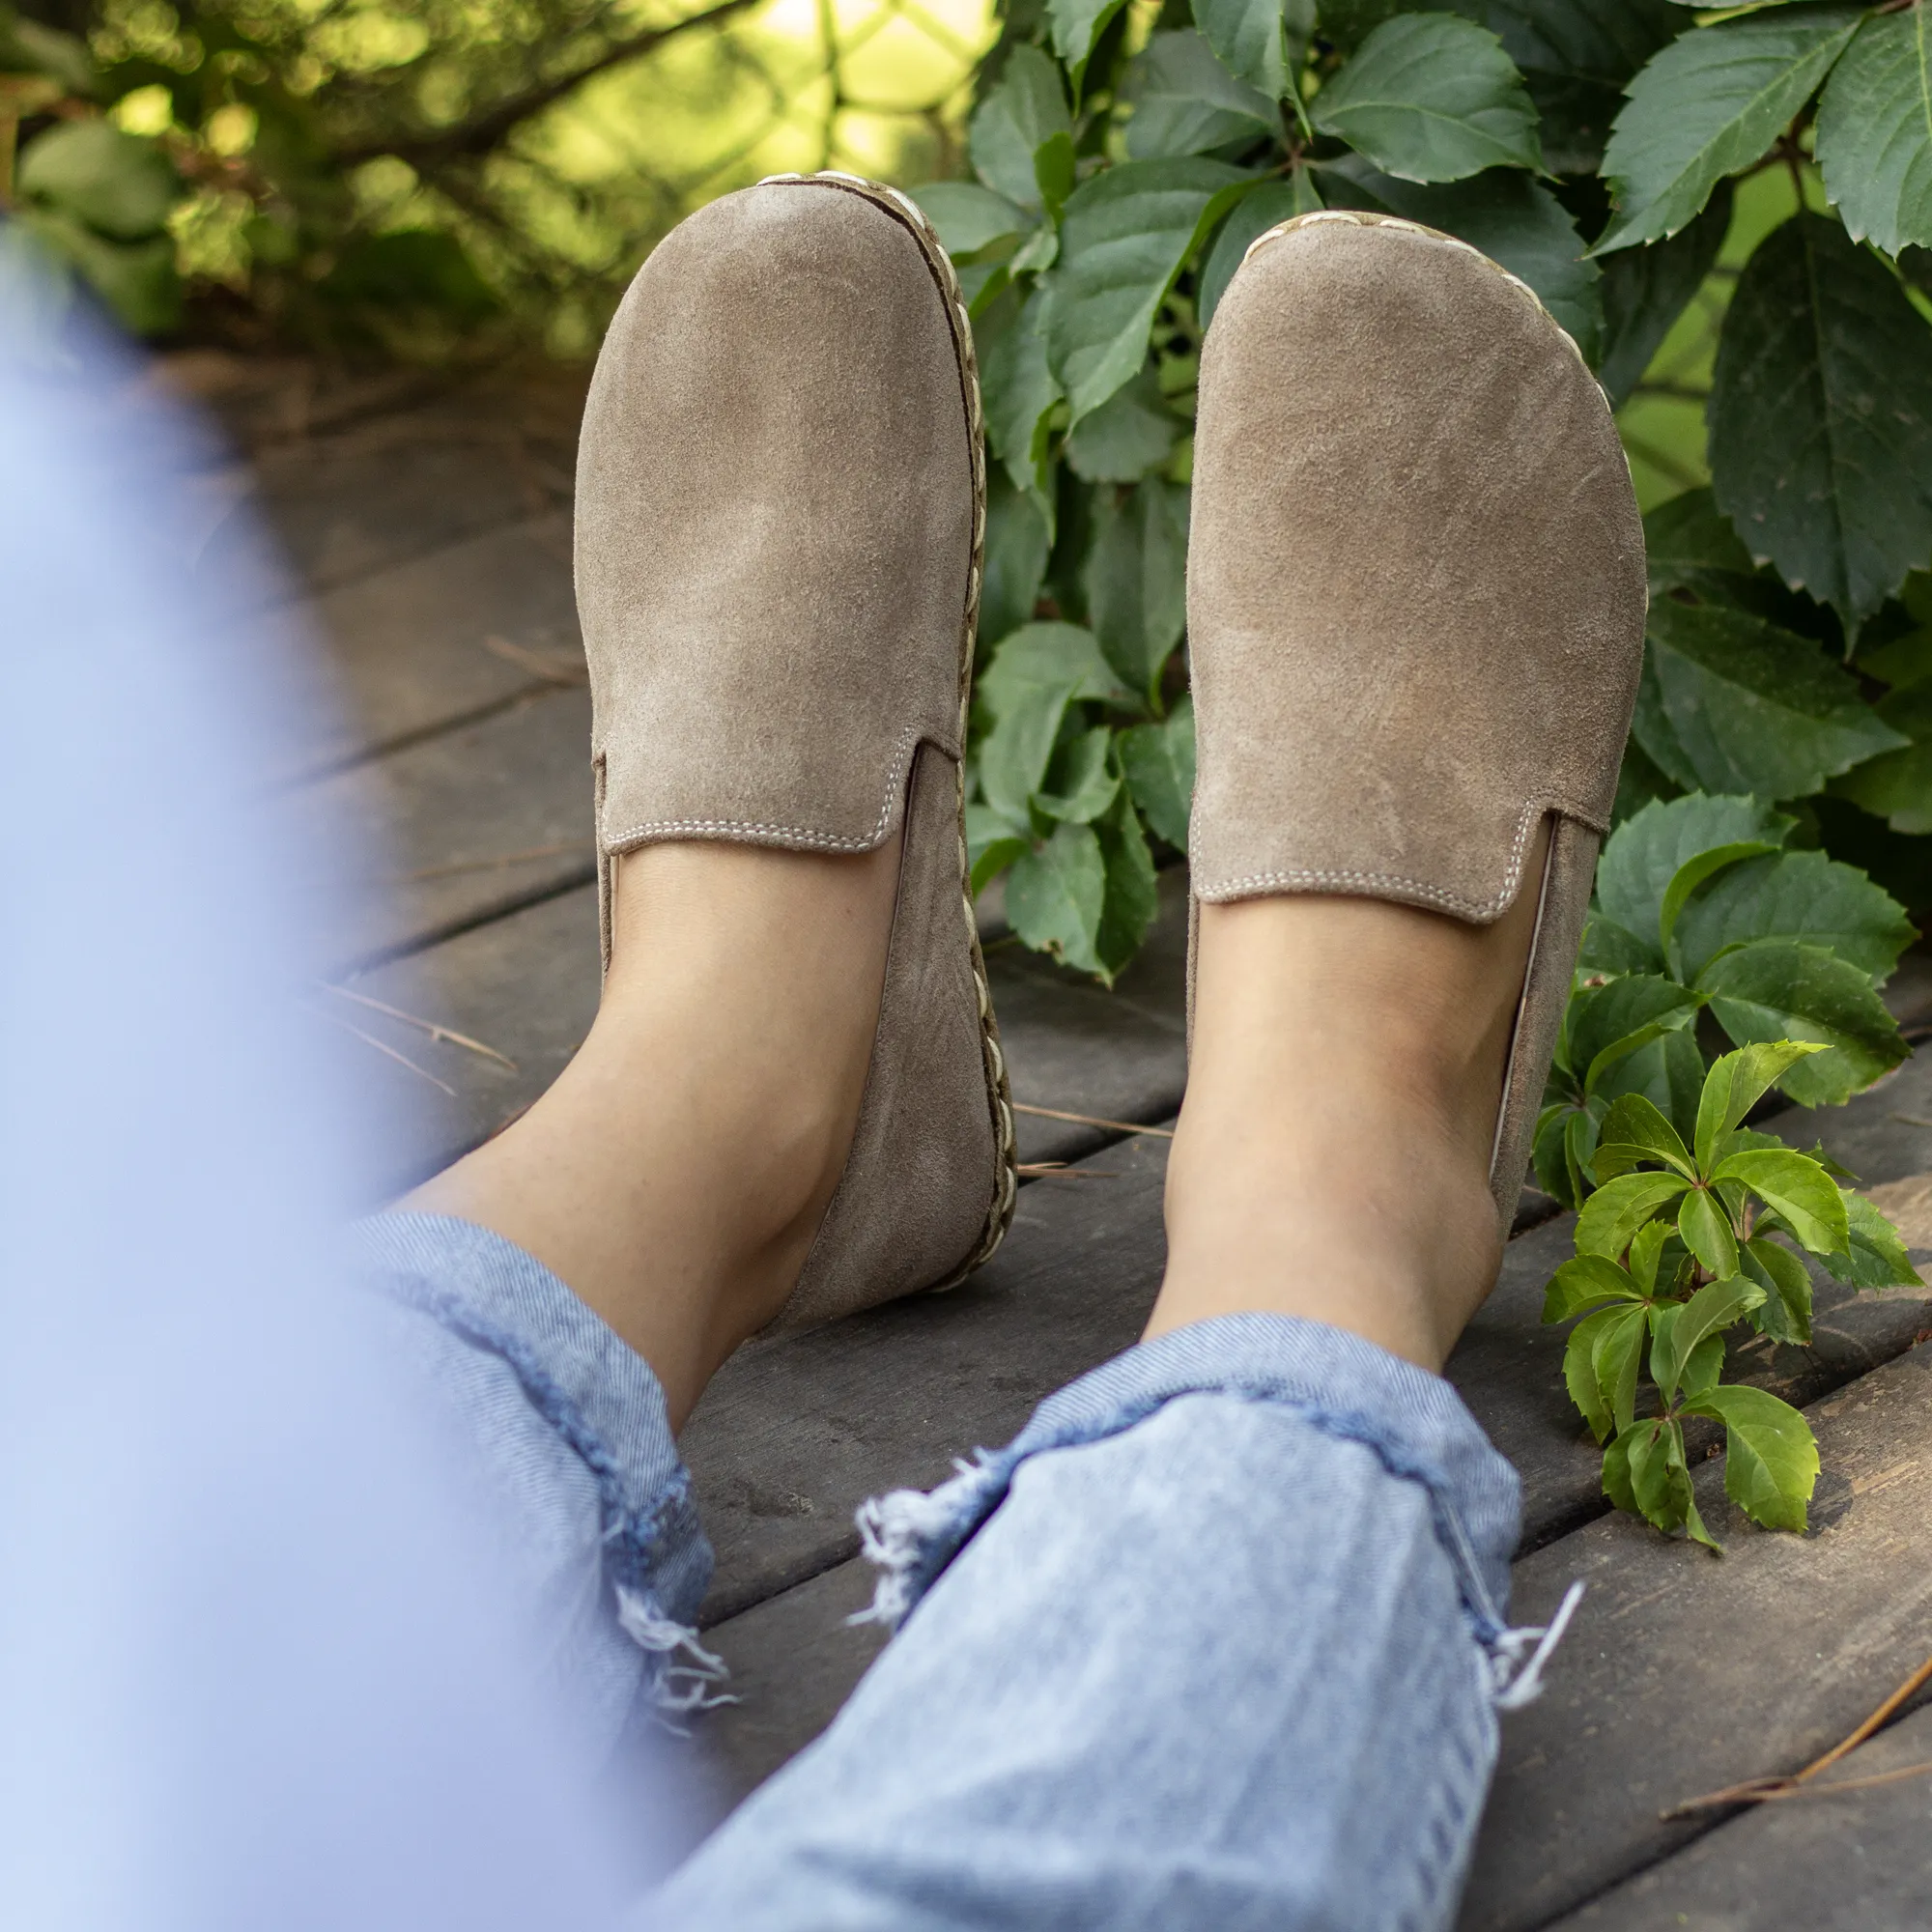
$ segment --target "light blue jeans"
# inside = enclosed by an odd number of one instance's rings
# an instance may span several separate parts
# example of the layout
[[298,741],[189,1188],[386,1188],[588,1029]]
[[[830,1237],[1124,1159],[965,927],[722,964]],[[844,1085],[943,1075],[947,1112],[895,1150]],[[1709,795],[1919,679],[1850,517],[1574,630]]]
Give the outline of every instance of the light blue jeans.
[[[1259,1314],[1216,1319],[1129,1350],[1044,1403],[1019,1436],[931,1493],[896,1492],[866,1506],[860,1527],[881,1576],[873,1613],[898,1630],[828,1733],[754,1794],[647,1902],[641,1922],[676,1928],[1440,1928],[1452,1920],[1497,1747],[1496,1707],[1533,1695],[1544,1634],[1504,1628],[1509,1560],[1519,1529],[1519,1484],[1447,1383],[1342,1330]],[[391,1213],[361,1229],[361,1257],[397,1311],[406,1340],[473,1442],[548,1620],[557,1685],[592,1737],[614,1744],[640,1702],[673,1714],[704,1701],[717,1677],[692,1626],[712,1564],[652,1372],[547,1269],[503,1238],[459,1220]]]

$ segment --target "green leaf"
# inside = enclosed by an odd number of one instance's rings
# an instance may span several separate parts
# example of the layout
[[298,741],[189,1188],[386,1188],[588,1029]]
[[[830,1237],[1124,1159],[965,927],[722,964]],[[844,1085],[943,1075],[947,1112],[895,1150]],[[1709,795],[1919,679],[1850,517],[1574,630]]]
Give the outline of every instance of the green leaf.
[[1815,146],[1827,191],[1854,242],[1868,240],[1892,256],[1908,245],[1932,245],[1932,26],[1923,4],[1866,19],[1833,72],[1818,107]]
[[978,697],[996,722],[978,749],[980,787],[986,802],[1016,824],[1026,824],[1032,796],[1041,788],[1068,703],[1078,700],[1120,700],[1127,696],[1105,662],[1091,632],[1059,622],[1022,625],[1002,641],[977,686]]
[[1320,131],[1346,141],[1386,172],[1412,182],[1454,182],[1497,165],[1541,169],[1536,110],[1497,36],[1456,14],[1433,13],[1401,14],[1375,29],[1335,77],[1321,88],[1310,113]]
[[1783,1091],[1801,1105],[1839,1104],[1903,1061],[1909,1049],[1865,973],[1819,948],[1776,940],[1755,942],[1719,955],[1698,975],[1698,988],[1709,996],[1712,1012],[1733,1040],[1743,1043],[1789,1039],[1817,1042],[1833,1049],[1796,1065],[1779,1080]]
[[1140,371],[1155,314],[1181,267],[1218,217],[1250,182],[1236,169],[1203,158],[1178,157],[1122,163],[1094,175],[1076,189],[1064,212],[1061,259],[1051,277],[1052,298],[1046,326],[1049,363],[1071,402],[1074,421],[1094,411]]
[[1584,1093],[1592,1093],[1612,1065],[1666,1031],[1691,1023],[1702,1003],[1695,994],[1676,981],[1648,974],[1633,974],[1573,996],[1570,1029],[1571,1052],[1579,1067]]
[[1550,1325],[1583,1313],[1605,1301],[1638,1301],[1644,1298],[1641,1289],[1625,1269],[1601,1256],[1579,1256],[1559,1266],[1547,1286],[1542,1321]]
[[1837,1281],[1861,1289],[1926,1286],[1911,1262],[1909,1251],[1892,1223],[1865,1196],[1844,1191],[1849,1238],[1846,1247],[1821,1257],[1824,1267]]
[[1067,68],[1076,100],[1080,98],[1087,64],[1106,27],[1124,4],[1124,0],[1045,0],[1045,11],[1051,26],[1053,50]]
[[[109,241],[74,219],[40,209],[23,209],[14,222],[75,270],[103,301],[122,326],[137,336],[163,333],[180,322],[183,299],[173,239],[164,234],[137,243]],[[46,271],[37,260],[31,271],[39,278]],[[0,221],[0,233],[9,225]]]
[[1575,1236],[1577,1253],[1599,1255],[1613,1260],[1621,1256],[1639,1228],[1687,1190],[1689,1183],[1677,1174],[1645,1172],[1621,1176],[1601,1186],[1582,1206]]
[[1700,213],[1718,181],[1757,161],[1797,113],[1851,39],[1861,16],[1858,8],[1829,7],[1761,14],[1685,34],[1662,47],[1630,85],[1628,102],[1617,116],[1603,163],[1618,210],[1609,230],[1597,246],[1600,253],[1674,235]]
[[84,40],[20,15],[10,8],[0,15],[0,71],[40,73],[58,82],[67,93],[87,98],[95,96],[99,80]]
[[1099,838],[1090,824],[1060,824],[1047,841],[1017,859],[1007,875],[1006,905],[1010,928],[1029,949],[1047,952],[1078,970],[1104,976],[1106,972],[1097,949],[1107,892],[1107,868]]
[[1773,1340],[1798,1346],[1809,1346],[1812,1330],[1812,1292],[1810,1275],[1802,1261],[1788,1249],[1769,1237],[1759,1236],[1745,1243],[1739,1259],[1743,1272],[1766,1291],[1766,1300],[1753,1315],[1754,1325]]
[[1107,890],[1096,945],[1103,979],[1108,982],[1137,955],[1158,909],[1157,879],[1152,858],[1131,799],[1122,786],[1111,810],[1095,823],[1105,865]]
[[1716,1548],[1698,1515],[1685,1457],[1681,1426],[1675,1420],[1648,1419],[1623,1432],[1629,1436],[1628,1463],[1631,1489],[1639,1512],[1659,1529],[1670,1534],[1683,1527],[1695,1540]]
[[1122,497],[1104,492],[1096,503],[1093,540],[1083,576],[1091,621],[1103,654],[1127,687],[1151,696],[1184,626],[1188,491],[1151,477]]
[[1714,1061],[1703,1081],[1693,1139],[1699,1170],[1708,1173],[1726,1150],[1723,1143],[1761,1097],[1797,1063],[1820,1051],[1816,1045],[1783,1038],[1744,1046]]
[[1034,496],[1017,490],[996,470],[988,478],[984,560],[979,621],[980,641],[994,645],[1033,616],[1046,571],[1052,534]]
[[1670,1121],[1646,1096],[1630,1093],[1613,1101],[1601,1124],[1595,1167],[1600,1179],[1613,1179],[1643,1160],[1664,1163],[1690,1179],[1695,1173],[1690,1154]]
[[1864,873],[1813,850],[1752,859],[1733,867],[1691,899],[1677,922],[1675,939],[1686,977],[1693,980],[1723,948],[1758,939],[1784,938],[1825,948],[1882,983],[1918,935],[1897,902]]
[[1626,85],[1659,48],[1689,25],[1668,0],[1456,0],[1456,9],[1498,34],[1539,108],[1547,164],[1557,174],[1597,174],[1613,118],[1621,104]]
[[1866,762],[1833,782],[1833,792],[1850,799],[1874,815],[1888,818],[1893,832],[1911,835],[1932,832],[1932,681],[1917,681],[1881,698],[1874,708],[1883,722],[1911,738],[1912,744]]
[[1836,1183],[1814,1159],[1788,1149],[1750,1149],[1728,1155],[1714,1172],[1713,1180],[1738,1180],[1768,1205],[1802,1244],[1814,1253],[1829,1254],[1844,1250],[1849,1242],[1848,1211]]
[[1673,945],[1674,932],[1684,908],[1693,894],[1722,871],[1746,860],[1778,852],[1777,844],[1763,840],[1746,840],[1716,847],[1694,856],[1680,867],[1665,891],[1659,913],[1659,932],[1667,957],[1675,966],[1679,955]]
[[1767,798],[1795,798],[1819,790],[1826,780],[1903,741],[1864,700],[1854,678],[1829,659],[1820,645],[1743,611],[1709,605],[1688,606],[1667,598],[1652,604],[1648,620],[1649,648],[1666,718],[1701,787],[1714,792],[1750,791]]
[[1021,44],[1010,49],[997,83],[976,110],[969,126],[969,152],[976,172],[987,186],[1023,209],[1039,210],[1041,201],[1034,161],[1037,150],[1057,134],[1070,132],[1071,121],[1060,79],[1052,61],[1037,47]]
[[1033,847],[1030,836],[991,807],[972,802],[964,808],[971,891],[976,896],[994,879]]
[[1289,90],[1285,50],[1283,0],[1193,0],[1193,15],[1208,44],[1233,73],[1261,93],[1269,102],[1278,101]]
[[1679,1377],[1678,1393],[1681,1402],[1691,1402],[1718,1384],[1725,1359],[1725,1343],[1722,1334],[1706,1335],[1687,1356]]
[[[1707,487],[1686,492],[1648,512],[1644,520],[1649,580],[1653,601],[1672,590],[1688,590],[1697,602],[1719,604],[1750,612],[1783,628],[1806,636],[1820,635],[1822,611],[1809,598],[1787,588],[1776,573],[1755,564]],[[1641,256],[1618,256],[1612,261],[1642,260]]]
[[[1731,221],[1732,197],[1728,182],[1720,183],[1702,213],[1669,240],[1613,253],[1603,261],[1600,294],[1605,323],[1598,375],[1613,409],[1621,408],[1650,365],[1668,333],[1713,270]],[[1750,564],[1739,550],[1747,570]]]
[[1067,438],[1063,453],[1068,468],[1085,481],[1096,483],[1131,483],[1165,466],[1185,426],[1164,403],[1155,370],[1145,365],[1137,376],[1078,423]]
[[1648,1223],[1632,1240],[1629,1258],[1629,1271],[1644,1295],[1656,1295],[1662,1254],[1672,1239],[1672,1232],[1667,1222],[1657,1220]]
[[[1179,31],[1154,34],[1130,68],[1124,91],[1135,108],[1126,129],[1126,152],[1134,159],[1200,154],[1235,143],[1251,143],[1280,132],[1277,94],[1264,94],[1228,71],[1201,33]],[[1272,9],[1274,31],[1279,42],[1282,14],[1278,3]]]
[[1708,1190],[1692,1188],[1681,1205],[1677,1224],[1680,1236],[1700,1264],[1718,1280],[1737,1275],[1739,1266],[1735,1235],[1722,1208]]
[[1023,234],[1034,225],[1034,218],[1008,198],[977,184],[960,182],[938,182],[912,191],[912,196],[932,224],[949,255],[958,261],[998,241]]
[[1632,1515],[1640,1515],[1632,1483],[1630,1464],[1630,1439],[1627,1435],[1610,1442],[1605,1450],[1602,1476],[1603,1492],[1615,1508]]
[[1766,1527],[1803,1532],[1820,1466],[1815,1438],[1804,1415],[1770,1393],[1747,1385],[1712,1388],[1698,1399],[1694,1411],[1723,1421],[1727,1430],[1725,1486],[1728,1496],[1751,1519]]
[[1600,1444],[1612,1436],[1616,1429],[1609,1402],[1600,1386],[1594,1365],[1594,1345],[1608,1321],[1626,1313],[1621,1308],[1607,1308],[1586,1318],[1569,1336],[1565,1349],[1563,1368],[1566,1386],[1571,1397]]
[[1597,895],[1607,918],[1650,946],[1658,947],[1662,909],[1668,885],[1687,862],[1705,850],[1754,839],[1780,844],[1796,821],[1752,798],[1693,795],[1645,807],[1611,834],[1603,850],[1597,877]]
[[1604,1101],[1628,1094],[1640,1094],[1660,1108],[1687,1141],[1692,1133],[1706,1067],[1692,1028],[1689,1025],[1665,1031],[1660,1038],[1618,1061],[1598,1078],[1597,1094]]
[[103,119],[63,120],[31,140],[20,150],[14,186],[20,197],[65,215],[110,241],[136,242],[158,236],[185,186],[175,167],[156,142],[121,131]]
[[1645,973],[1662,964],[1662,954],[1655,943],[1648,944],[1616,923],[1596,913],[1587,921],[1578,960],[1578,969],[1588,974],[1630,975]]
[[1382,172],[1355,156],[1322,166],[1321,178],[1330,205],[1388,212],[1455,236],[1474,246],[1527,284],[1589,361],[1594,361],[1600,346],[1603,319],[1598,270],[1566,209],[1547,187],[1517,168],[1493,168],[1467,180],[1440,185],[1418,185]]
[[1838,221],[1804,213],[1772,231],[1747,263],[1722,325],[1708,410],[1710,461],[1716,497],[1753,554],[1775,562],[1785,581],[1836,609],[1850,634],[1898,588],[1906,574],[1932,556],[1932,334],[1896,278],[1875,256],[1853,243]]
[[1121,736],[1121,753],[1128,788],[1148,823],[1168,843],[1183,853],[1187,848],[1187,831],[1195,775],[1195,727],[1191,698],[1182,697],[1163,723],[1135,725]]
[[1032,806],[1051,819],[1072,823],[1090,823],[1099,818],[1114,803],[1122,785],[1110,758],[1112,733],[1105,724],[1091,727],[1061,746],[1051,759],[1041,787],[1032,798]]
[[1309,168],[1296,163],[1287,179],[1265,183],[1238,201],[1220,228],[1200,272],[1197,299],[1199,318],[1204,329],[1208,326],[1226,289],[1253,242],[1273,227],[1301,214],[1318,211],[1325,206]]
[[1048,479],[1049,413],[1064,394],[1048,364],[1046,327],[1049,294],[1045,288],[1037,288],[1023,303],[1009,296],[977,327],[982,405],[988,441],[1017,489],[1041,493]]

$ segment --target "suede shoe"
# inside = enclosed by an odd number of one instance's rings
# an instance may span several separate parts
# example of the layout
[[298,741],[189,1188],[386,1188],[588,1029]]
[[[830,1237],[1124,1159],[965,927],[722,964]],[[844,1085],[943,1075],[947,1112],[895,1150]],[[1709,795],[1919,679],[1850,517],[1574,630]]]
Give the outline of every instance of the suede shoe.
[[613,858],[655,841],[712,839],[823,853],[867,853],[905,830],[879,1023],[851,1153],[794,1293],[774,1327],[793,1328],[960,1279],[999,1244],[1014,1205],[1013,1119],[967,884],[961,764],[984,533],[984,474],[974,341],[949,259],[915,205],[892,190],[843,175],[781,176],[705,206],[658,245],[631,285],[602,347],[586,405],[578,468],[575,574],[593,698],[593,759],[602,928],[608,964]]
[[[1429,908],[1479,925],[1496,921],[1525,890],[1541,897],[1494,1139],[1491,1181],[1505,1235],[1517,1203],[1613,798],[1641,667],[1646,590],[1642,529],[1626,461],[1604,395],[1574,344],[1525,285],[1465,243],[1400,219],[1330,211],[1287,221],[1255,242],[1218,306],[1205,344],[1200,380],[1188,570],[1188,633],[1199,748],[1189,851],[1196,900],[1214,902],[1289,893],[1359,895]],[[1539,877],[1525,864],[1546,821],[1551,835]]]

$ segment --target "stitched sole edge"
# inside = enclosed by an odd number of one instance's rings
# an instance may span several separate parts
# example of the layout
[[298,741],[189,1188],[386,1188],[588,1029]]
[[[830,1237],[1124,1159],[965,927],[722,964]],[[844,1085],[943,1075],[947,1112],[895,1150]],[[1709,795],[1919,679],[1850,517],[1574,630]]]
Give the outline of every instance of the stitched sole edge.
[[823,185],[866,199],[901,222],[921,248],[942,297],[954,344],[970,443],[974,503],[971,554],[959,653],[959,739],[962,755],[955,765],[961,903],[978,1003],[982,1063],[996,1145],[996,1172],[993,1195],[980,1236],[954,1273],[917,1293],[940,1293],[958,1285],[995,1253],[1009,1228],[1017,1200],[1016,1137],[1009,1085],[973,905],[965,820],[964,757],[983,567],[986,499],[983,423],[974,336],[954,270],[933,228],[915,202],[892,186],[830,169],[810,175],[787,173],[765,177],[757,185]]

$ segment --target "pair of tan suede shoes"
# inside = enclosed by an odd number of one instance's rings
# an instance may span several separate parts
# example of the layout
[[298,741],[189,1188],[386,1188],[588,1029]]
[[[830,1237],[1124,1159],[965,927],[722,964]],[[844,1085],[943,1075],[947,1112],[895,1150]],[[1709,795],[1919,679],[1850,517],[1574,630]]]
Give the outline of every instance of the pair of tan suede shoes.
[[[659,245],[632,284],[600,353],[579,457],[576,572],[592,688],[597,830],[607,958],[612,860],[653,840],[720,839],[826,853],[873,851],[904,825],[900,878],[876,1041],[849,1163],[780,1326],[801,1325],[959,1280],[995,1249],[1012,1214],[1014,1140],[1009,1095],[965,878],[961,763],[983,553],[985,469],[972,332],[949,260],[915,205],[893,190],[845,176],[781,177],[708,205]],[[1607,404],[1573,344],[1522,284],[1463,243],[1403,221],[1331,212],[1290,221],[1256,242],[1217,309],[1201,365],[1188,565],[1188,639],[1199,748],[1189,848],[1197,901],[1304,892],[1371,895],[1489,923],[1529,890],[1542,899],[1499,1117],[1491,1179],[1508,1225],[1569,983],[1637,684],[1646,592],[1641,526]],[[1545,820],[1551,832],[1541,876],[1525,876]]]

